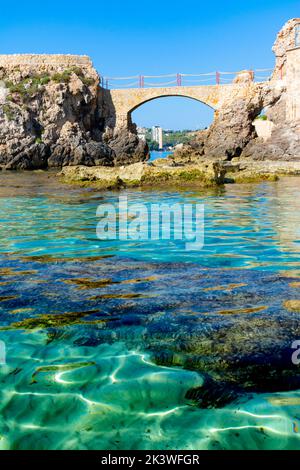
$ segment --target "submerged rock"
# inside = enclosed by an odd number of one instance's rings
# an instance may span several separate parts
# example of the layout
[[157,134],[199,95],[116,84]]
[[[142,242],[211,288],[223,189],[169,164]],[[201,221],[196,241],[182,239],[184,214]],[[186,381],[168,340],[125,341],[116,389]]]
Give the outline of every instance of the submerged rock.
[[[300,389],[300,369],[292,362],[293,342],[300,338],[299,312],[290,308],[295,306],[295,287],[291,286],[292,278],[269,272],[245,269],[204,269],[192,263],[150,263],[113,257],[93,261],[65,260],[12,260],[5,264],[10,271],[9,284],[0,285],[0,295],[6,298],[3,304],[2,323],[6,331],[18,329],[31,331],[46,330],[49,342],[63,339],[78,346],[94,346],[105,343],[125,342],[128,348],[150,353],[154,363],[171,367],[181,367],[198,372],[203,378],[203,386],[187,390],[186,399],[194,401],[201,407],[221,407],[234,400],[241,400],[249,394]],[[34,280],[46,277],[48,283],[35,285]],[[30,290],[26,282],[26,274],[30,270]]]

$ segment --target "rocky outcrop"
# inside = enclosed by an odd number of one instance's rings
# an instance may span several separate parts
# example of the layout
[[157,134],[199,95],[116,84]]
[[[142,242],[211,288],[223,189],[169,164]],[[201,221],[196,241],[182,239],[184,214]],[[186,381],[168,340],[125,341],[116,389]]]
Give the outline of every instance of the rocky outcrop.
[[99,105],[99,77],[88,57],[82,56],[58,56],[23,55],[19,56],[0,56],[0,166],[9,169],[34,169],[50,167],[61,167],[67,165],[105,165],[112,166],[118,162],[128,163],[146,159],[148,152],[147,146],[139,143],[137,136],[128,131],[120,140],[113,134],[104,139],[103,118],[103,111]]
[[[131,121],[131,113],[143,103],[161,96],[168,96],[173,93],[167,88],[107,90],[99,86],[99,77],[87,56],[22,55],[18,56],[0,56],[0,166],[9,169],[33,169],[74,165],[97,166],[121,166],[146,161],[149,155],[147,144],[138,138],[135,125]],[[196,159],[212,161],[232,161],[240,159],[288,161],[300,159],[300,48],[295,48],[295,27],[300,19],[292,19],[280,31],[273,48],[276,58],[276,64],[271,79],[262,83],[255,82],[253,72],[244,70],[237,74],[232,84],[197,87],[176,87],[175,94],[190,97],[203,102],[215,109],[214,121],[209,129],[196,133],[194,140],[175,151],[176,164],[189,164]],[[268,131],[260,136],[264,125],[254,125],[254,121],[262,112],[268,121]]]
[[176,184],[182,186],[194,184],[198,187],[207,187],[222,184],[225,182],[226,169],[219,162],[196,162],[183,166],[174,165],[170,159],[161,159],[150,164],[146,164],[141,162],[125,166],[118,166],[113,168],[103,167],[72,166],[64,167],[59,175],[61,176],[64,182],[83,186],[88,185],[93,185],[99,189],[120,188],[138,186],[163,186]]
[[[221,101],[215,113],[214,121],[208,130],[199,132],[194,140],[175,152],[176,159],[187,160],[196,156],[229,161],[236,158],[259,160],[300,160],[300,122],[295,111],[298,105],[294,101],[299,87],[296,70],[300,61],[298,50],[294,50],[292,57],[290,50],[295,46],[295,26],[300,19],[291,19],[283,28],[278,35],[273,48],[276,58],[276,65],[271,79],[263,83],[254,83],[251,72],[243,71],[237,75],[233,83],[241,85],[237,88],[232,86],[232,94]],[[255,130],[254,121],[262,112],[269,123],[269,138],[260,138]]]
[[107,130],[104,136],[103,135],[103,140],[108,144],[115,154],[114,159],[114,164],[119,165],[130,164],[148,160],[148,147],[146,143],[138,138],[137,134],[132,131],[134,130],[128,130],[125,128],[120,129],[112,130]]
[[273,75],[273,79],[282,79],[286,75],[287,61],[287,51],[295,47],[295,26],[300,23],[300,18],[293,18],[288,21],[283,27],[278,34],[272,49],[273,53],[274,51],[276,61]]
[[253,123],[254,120],[266,106],[273,106],[280,98],[282,94],[282,87],[273,87],[268,84],[258,84],[248,80],[241,82],[239,87],[232,88],[231,92],[224,96],[219,108],[215,113],[214,122],[207,131],[200,131],[194,140],[177,151],[175,156],[189,159],[191,155],[197,155],[212,159],[230,160],[234,158],[240,157],[243,151],[250,142],[257,137]]

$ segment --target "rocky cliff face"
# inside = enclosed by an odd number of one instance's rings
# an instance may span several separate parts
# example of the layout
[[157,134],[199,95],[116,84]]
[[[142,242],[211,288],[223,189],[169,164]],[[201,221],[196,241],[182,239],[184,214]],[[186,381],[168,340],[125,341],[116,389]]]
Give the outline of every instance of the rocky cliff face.
[[272,109],[281,98],[283,91],[283,87],[274,87],[267,84],[260,84],[249,81],[243,83],[238,87],[233,88],[221,104],[219,109],[215,113],[214,120],[211,126],[207,130],[198,132],[194,140],[180,148],[175,153],[176,157],[182,160],[192,158],[196,156],[211,159],[226,160],[230,160],[241,157],[248,145],[254,141],[257,137],[253,121],[260,114],[262,110],[268,107]]
[[[276,58],[274,73],[269,81],[262,83],[256,83],[252,81],[251,73],[243,72],[236,78],[235,82],[239,82],[240,86],[238,90],[233,90],[232,94],[221,103],[215,114],[214,121],[208,130],[199,132],[194,141],[175,152],[176,159],[182,160],[198,157],[226,160],[231,160],[235,158],[250,158],[256,160],[295,160],[300,159],[300,123],[298,119],[288,119],[287,112],[291,95],[296,95],[291,86],[295,87],[295,78],[298,74],[293,70],[293,85],[289,77],[289,68],[294,70],[295,56],[292,60],[293,64],[288,67],[288,61],[290,50],[295,46],[295,26],[300,20],[292,18],[283,28],[278,35],[273,48]],[[269,122],[273,123],[272,132],[268,139],[263,139],[257,135],[254,124],[254,120],[262,111]]]
[[136,136],[128,131],[121,136],[109,135],[104,137],[104,126],[99,98],[99,77],[88,57],[82,56],[50,56],[22,55],[20,56],[0,56],[0,165],[8,169],[33,169],[81,164],[89,166],[98,165],[112,166],[119,163],[131,163],[147,158],[147,147],[141,145]]
[[[19,55],[15,56],[0,56],[0,166],[9,169],[33,169],[74,165],[99,166],[125,165],[147,160],[149,151],[146,144],[138,139],[135,127],[131,122],[130,113],[116,113],[111,93],[99,86],[99,78],[89,58],[85,56],[51,55]],[[300,160],[300,48],[295,48],[295,27],[299,19],[289,20],[278,35],[273,48],[277,60],[271,79],[263,83],[255,83],[251,72],[243,71],[238,74],[232,86],[222,87],[222,97],[216,104],[214,122],[208,130],[199,132],[193,141],[179,149],[175,154],[176,160],[182,164],[194,159],[229,160],[239,159],[268,160]],[[269,136],[259,136],[254,120],[263,111],[268,121]],[[128,96],[121,97],[125,104]]]

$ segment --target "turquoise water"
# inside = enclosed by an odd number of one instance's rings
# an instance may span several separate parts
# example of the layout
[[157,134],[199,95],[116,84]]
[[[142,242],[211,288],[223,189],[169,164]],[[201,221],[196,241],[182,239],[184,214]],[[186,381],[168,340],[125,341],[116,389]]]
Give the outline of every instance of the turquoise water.
[[99,204],[118,201],[119,193],[88,190],[62,186],[50,175],[42,173],[21,174],[1,173],[0,178],[0,340],[5,344],[6,362],[0,366],[1,393],[0,410],[0,449],[299,449],[300,409],[300,367],[292,363],[292,342],[300,339],[299,306],[296,301],[300,299],[299,178],[282,179],[278,182],[247,185],[229,185],[218,190],[168,191],[123,191],[131,202],[203,203],[205,207],[205,245],[202,251],[186,251],[182,241],[102,241],[96,238],[96,209]]
[[150,161],[157,160],[155,159],[161,158],[165,158],[170,155],[172,155],[173,152],[169,151],[151,151],[150,154]]

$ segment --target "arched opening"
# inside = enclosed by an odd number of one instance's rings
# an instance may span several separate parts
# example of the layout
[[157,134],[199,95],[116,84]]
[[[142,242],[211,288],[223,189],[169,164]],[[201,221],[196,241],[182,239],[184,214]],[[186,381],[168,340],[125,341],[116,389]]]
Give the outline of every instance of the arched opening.
[[269,140],[271,137],[274,125],[274,123],[269,119],[268,112],[268,107],[264,108],[262,108],[253,121],[253,125],[257,136],[265,141]]
[[162,158],[174,152],[176,146],[180,146],[188,141],[193,139],[195,132],[208,128],[213,121],[214,115],[214,109],[198,100],[189,97],[181,96],[164,96],[149,100],[137,106],[130,114],[129,119],[136,124],[139,138],[147,141],[151,152],[151,159]]

